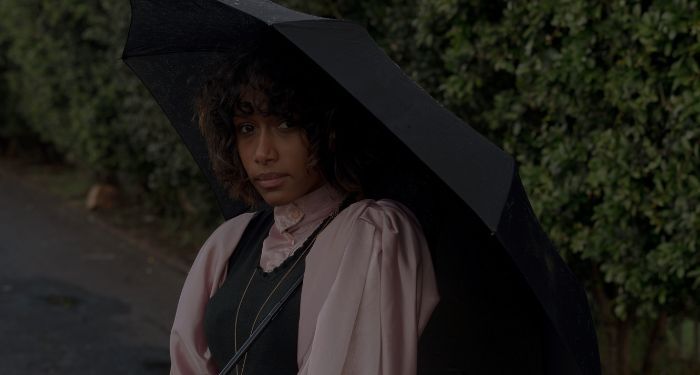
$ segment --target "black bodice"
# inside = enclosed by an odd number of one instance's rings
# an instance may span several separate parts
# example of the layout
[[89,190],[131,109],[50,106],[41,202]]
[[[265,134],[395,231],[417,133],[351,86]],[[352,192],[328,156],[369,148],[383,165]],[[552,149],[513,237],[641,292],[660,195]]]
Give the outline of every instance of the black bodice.
[[[300,259],[301,252],[297,251],[271,272],[264,272],[259,266],[263,240],[267,237],[273,221],[273,210],[266,210],[258,213],[249,223],[229,261],[227,277],[223,285],[216,292],[206,306],[204,325],[207,341],[214,360],[219,369],[223,368],[241,344],[248,338],[254,327],[257,327],[272,307],[281,297],[304,270],[304,259]],[[301,289],[297,289],[280,312],[252,345],[247,354],[231,372],[231,374],[280,374],[297,374],[296,353]]]

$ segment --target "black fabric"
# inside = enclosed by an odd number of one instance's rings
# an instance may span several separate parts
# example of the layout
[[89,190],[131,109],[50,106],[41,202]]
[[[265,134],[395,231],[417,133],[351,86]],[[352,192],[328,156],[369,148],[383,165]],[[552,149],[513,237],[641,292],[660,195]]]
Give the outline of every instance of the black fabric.
[[[204,325],[206,337],[213,358],[219,369],[223,368],[241,344],[245,341],[252,331],[268,313],[272,307],[289,288],[295,279],[304,272],[304,262],[299,251],[288,258],[278,267],[266,274],[259,266],[263,240],[268,234],[273,221],[272,210],[265,210],[255,216],[248,225],[229,261],[227,279],[210,300],[206,307]],[[283,308],[250,348],[246,356],[239,363],[237,369],[232,370],[231,374],[297,374],[296,356],[301,289],[297,289]],[[241,303],[237,321],[236,311]]]
[[[483,235],[483,225],[475,215],[467,215],[463,209],[455,206],[447,191],[441,194],[443,201],[437,209],[441,216],[435,218],[439,228],[429,241],[439,290],[440,300],[419,340],[418,375],[514,374],[523,375],[564,374],[569,375],[575,372],[547,372],[545,366],[548,356],[543,345],[544,316],[540,306],[510,257],[502,251],[496,237]],[[468,244],[454,240],[455,233],[468,240]]]

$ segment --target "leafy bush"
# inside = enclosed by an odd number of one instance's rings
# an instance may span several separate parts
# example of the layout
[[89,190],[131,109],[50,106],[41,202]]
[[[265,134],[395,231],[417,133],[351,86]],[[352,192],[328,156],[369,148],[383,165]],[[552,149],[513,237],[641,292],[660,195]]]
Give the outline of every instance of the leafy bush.
[[696,1],[559,1],[518,2],[450,1],[420,1],[416,24],[418,45],[437,48],[442,67],[436,94],[452,110],[515,155],[532,202],[550,236],[595,297],[603,317],[612,312],[616,321],[656,318],[686,310],[696,304],[700,280],[700,257],[698,253],[698,230],[700,226],[700,127],[700,13]]
[[695,256],[700,225],[699,141],[700,97],[700,15],[697,3],[689,1],[652,2],[644,8],[637,2],[540,1],[503,3],[500,8],[471,1],[423,1],[418,24],[418,42],[430,46],[435,43],[434,20],[438,19],[451,25],[444,35],[447,47],[442,54],[444,69],[437,95],[471,124],[502,143],[504,148],[516,156],[535,207],[553,239],[571,261],[578,259],[601,270],[603,282],[617,286],[608,295],[616,301],[616,316],[655,317],[659,309],[685,305],[685,297],[700,286],[700,258]]
[[151,96],[122,62],[120,56],[127,34],[129,19],[129,3],[124,1],[89,1],[70,0],[59,2],[40,0],[5,0],[0,5],[1,32],[0,45],[5,47],[6,69],[3,75],[7,83],[7,89],[16,103],[20,119],[5,119],[0,126],[0,134],[7,133],[21,121],[44,141],[55,146],[69,161],[92,171],[99,180],[120,182],[131,194],[166,216],[183,216],[181,201],[186,198],[198,214],[210,221],[215,217],[215,201],[195,164]]

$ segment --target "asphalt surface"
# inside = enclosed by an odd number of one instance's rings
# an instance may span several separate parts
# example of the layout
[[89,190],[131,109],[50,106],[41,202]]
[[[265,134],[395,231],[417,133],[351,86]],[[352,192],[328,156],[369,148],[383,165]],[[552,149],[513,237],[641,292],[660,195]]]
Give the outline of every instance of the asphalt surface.
[[168,374],[168,335],[181,286],[185,276],[182,267],[173,267],[171,263],[146,249],[140,248],[84,210],[57,203],[55,199],[0,170],[0,375],[25,374]]

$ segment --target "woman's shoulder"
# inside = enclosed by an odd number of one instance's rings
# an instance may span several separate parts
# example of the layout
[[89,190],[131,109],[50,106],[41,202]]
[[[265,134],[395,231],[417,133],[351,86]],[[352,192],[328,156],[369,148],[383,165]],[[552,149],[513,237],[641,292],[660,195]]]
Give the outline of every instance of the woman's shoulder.
[[389,199],[382,199],[378,200],[370,199],[364,199],[352,204],[346,209],[349,218],[362,221],[379,228],[396,229],[408,226],[421,228],[414,214],[404,205],[397,201]]
[[227,220],[220,224],[209,236],[202,246],[198,255],[198,258],[207,257],[211,256],[212,254],[227,250],[231,245],[231,243],[236,243],[252,218],[256,214],[253,212],[248,212]]
[[222,237],[226,237],[236,232],[242,231],[249,222],[255,216],[256,212],[247,212],[227,220],[220,224],[212,233],[209,238],[209,239]]

